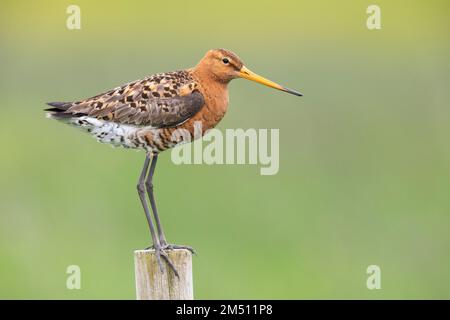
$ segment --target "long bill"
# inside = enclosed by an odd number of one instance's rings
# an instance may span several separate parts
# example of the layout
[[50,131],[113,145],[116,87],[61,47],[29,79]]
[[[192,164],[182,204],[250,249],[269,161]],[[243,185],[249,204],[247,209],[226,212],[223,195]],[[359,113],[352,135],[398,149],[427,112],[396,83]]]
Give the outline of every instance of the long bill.
[[247,68],[244,66],[240,69],[239,74],[239,76],[246,79],[257,82],[259,83],[275,89],[290,93],[291,94],[298,96],[303,96],[302,94],[296,91],[282,86],[259,75],[251,71]]

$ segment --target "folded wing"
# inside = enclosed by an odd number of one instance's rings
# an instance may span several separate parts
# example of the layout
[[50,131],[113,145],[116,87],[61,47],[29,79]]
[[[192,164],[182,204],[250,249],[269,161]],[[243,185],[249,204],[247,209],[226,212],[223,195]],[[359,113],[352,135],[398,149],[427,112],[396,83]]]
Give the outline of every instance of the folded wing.
[[178,71],[168,73],[152,75],[142,80],[135,81],[91,98],[75,102],[58,102],[48,103],[52,108],[47,109],[53,117],[68,118],[87,116],[107,121],[138,126],[149,126],[157,128],[171,127],[182,123],[196,114],[203,106],[205,102],[202,94],[198,91],[197,84],[187,71]]

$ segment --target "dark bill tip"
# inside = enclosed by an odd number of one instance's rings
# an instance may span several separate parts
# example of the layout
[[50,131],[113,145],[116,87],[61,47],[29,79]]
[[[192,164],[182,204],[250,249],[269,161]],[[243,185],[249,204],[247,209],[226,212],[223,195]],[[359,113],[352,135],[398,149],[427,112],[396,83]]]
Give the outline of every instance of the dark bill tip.
[[288,88],[284,88],[284,91],[291,94],[298,96],[301,96],[299,97],[303,96],[303,94],[299,92]]

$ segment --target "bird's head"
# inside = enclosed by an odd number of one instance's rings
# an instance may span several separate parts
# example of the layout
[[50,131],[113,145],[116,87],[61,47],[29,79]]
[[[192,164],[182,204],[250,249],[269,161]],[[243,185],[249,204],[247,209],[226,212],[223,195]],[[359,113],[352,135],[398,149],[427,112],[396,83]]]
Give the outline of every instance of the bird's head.
[[233,79],[238,78],[242,78],[257,82],[270,87],[293,94],[298,96],[302,96],[302,94],[296,91],[286,88],[255,73],[249,70],[238,56],[229,50],[221,49],[213,49],[208,51],[195,68],[207,73],[215,80],[223,83],[227,83]]

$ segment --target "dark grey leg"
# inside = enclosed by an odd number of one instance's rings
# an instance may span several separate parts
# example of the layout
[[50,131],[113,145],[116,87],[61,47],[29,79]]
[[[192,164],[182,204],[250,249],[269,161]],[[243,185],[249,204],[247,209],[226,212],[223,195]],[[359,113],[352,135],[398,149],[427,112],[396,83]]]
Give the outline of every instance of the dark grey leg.
[[167,242],[165,236],[159,217],[157,210],[156,203],[154,196],[153,189],[153,182],[152,182],[155,169],[158,157],[156,154],[152,159],[150,166],[149,172],[147,178],[145,182],[146,189],[149,197],[150,203],[154,216],[159,237],[159,241],[162,247],[166,246]]
[[144,165],[139,178],[137,186],[138,193],[146,216],[152,238],[153,246],[161,272],[164,272],[162,263],[161,256],[164,258],[178,278],[178,273],[169,259],[167,255],[163,250],[159,241],[156,234],[152,219],[151,218],[145,193],[145,180],[147,173],[150,161],[150,155],[147,155],[145,160]]
[[151,206],[155,220],[159,237],[159,242],[162,248],[167,249],[186,249],[194,253],[195,253],[191,247],[187,246],[182,246],[178,245],[168,244],[161,224],[157,210],[156,203],[153,190],[153,177],[155,170],[156,165],[158,156],[154,155],[151,162],[149,172],[145,183]]

